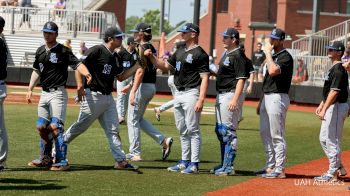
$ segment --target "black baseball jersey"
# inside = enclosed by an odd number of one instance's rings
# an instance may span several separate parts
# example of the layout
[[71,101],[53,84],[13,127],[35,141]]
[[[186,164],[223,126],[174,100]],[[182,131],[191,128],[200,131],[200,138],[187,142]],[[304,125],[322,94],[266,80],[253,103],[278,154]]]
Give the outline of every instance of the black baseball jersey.
[[7,61],[8,49],[6,44],[3,38],[3,37],[0,36],[0,80],[2,80],[6,79],[7,75]]
[[113,86],[114,78],[123,72],[123,68],[117,54],[114,52],[112,53],[104,44],[94,46],[87,51],[83,57],[83,64],[85,64],[89,71],[92,76],[92,82],[88,85],[85,80],[84,88],[89,88],[93,91],[97,91],[101,92],[105,94],[110,94],[113,90]]
[[264,61],[266,58],[265,53],[261,50],[259,51],[254,51],[253,55],[252,62],[254,66],[261,66],[261,65]]
[[134,51],[130,53],[127,49],[123,48],[124,49],[121,49],[118,53],[120,60],[121,64],[123,67],[124,71],[128,69],[134,65],[137,61],[137,54],[135,50]]
[[182,47],[176,50],[176,52],[169,58],[167,62],[175,69],[174,78],[174,83],[179,91],[184,90],[186,88],[195,88],[201,84],[200,73],[209,73],[209,57],[205,51],[201,47],[197,45],[189,49]]
[[226,51],[222,57],[219,63],[219,69],[217,74],[216,83],[216,90],[219,92],[224,91],[222,92],[233,91],[236,87],[237,83],[239,79],[245,79],[250,76],[249,75],[250,65],[251,67],[251,62],[239,48],[236,48],[229,52]]
[[331,90],[339,91],[339,93],[335,101],[336,102],[342,103],[346,103],[347,102],[348,94],[348,86],[349,88],[348,76],[347,72],[343,66],[342,67],[342,63],[337,63],[328,71],[325,77],[325,80],[323,90],[323,101],[325,102],[330,91]]
[[70,49],[66,47],[59,43],[56,44],[56,45],[49,49],[46,48],[46,44],[38,48],[35,55],[35,61],[32,67],[40,72],[40,82],[43,89],[53,88],[63,86],[65,87],[68,76],[68,66],[75,70],[80,63],[80,62],[75,56]]
[[291,81],[293,72],[293,59],[292,57],[286,49],[283,49],[283,50],[273,55],[272,57],[274,61],[280,68],[280,74],[273,77],[269,75],[268,70],[266,73],[264,77],[263,86],[263,92],[266,93],[284,93],[288,94],[291,85]]
[[[145,72],[143,78],[142,83],[156,83],[156,68],[150,60],[151,59],[147,58],[147,67],[145,68]],[[144,43],[142,46],[145,50],[147,49],[151,49],[152,53],[155,54],[156,54],[156,51],[152,44],[148,43]]]

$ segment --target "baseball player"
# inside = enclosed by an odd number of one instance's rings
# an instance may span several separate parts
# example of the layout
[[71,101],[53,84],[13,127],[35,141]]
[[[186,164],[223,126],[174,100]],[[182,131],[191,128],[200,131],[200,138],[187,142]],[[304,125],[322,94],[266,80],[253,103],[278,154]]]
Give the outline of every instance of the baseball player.
[[[161,107],[154,108],[154,111],[156,115],[156,118],[159,122],[160,120],[160,113],[165,111],[173,107],[174,105],[174,99],[173,99],[169,101],[160,106]],[[168,78],[168,85],[171,91],[173,97],[174,97],[177,89],[174,83],[174,71],[172,70],[169,71],[170,74]],[[178,40],[179,41],[175,42],[175,48],[174,53],[178,48],[182,47],[185,47],[185,42]],[[162,60],[166,60],[168,59],[164,59]]]
[[117,77],[118,80],[124,80],[130,77],[140,65],[136,64],[128,70],[123,71],[122,63],[120,58],[114,51],[116,48],[121,46],[124,34],[114,26],[106,30],[104,36],[104,44],[94,46],[88,50],[83,58],[82,64],[86,65],[93,77],[93,78],[90,84],[86,82],[83,85],[81,73],[76,72],[77,86],[78,99],[81,103],[79,116],[77,121],[71,125],[64,135],[64,142],[69,143],[82,133],[86,131],[93,122],[98,119],[101,126],[104,130],[115,162],[114,169],[126,169],[135,170],[138,168],[132,165],[127,162],[122,146],[119,134],[118,123],[118,119],[116,105],[112,95],[114,78]]
[[320,132],[320,140],[321,146],[329,160],[329,167],[327,172],[315,178],[316,181],[326,182],[330,181],[337,180],[338,175],[344,176],[346,175],[346,171],[341,162],[341,156],[340,158],[341,151],[340,147],[343,125],[348,113],[349,107],[347,102],[349,85],[347,72],[342,65],[341,58],[344,53],[345,48],[343,43],[340,41],[335,41],[327,46],[328,52],[328,56],[332,62],[333,65],[327,73],[325,77],[325,80],[323,88],[323,99],[315,112],[321,121],[322,120]]
[[[50,170],[65,170],[69,168],[69,166],[65,156],[67,148],[63,141],[64,124],[66,113],[66,109],[68,96],[65,87],[68,75],[68,65],[73,69],[75,69],[85,76],[89,83],[91,80],[91,75],[85,66],[75,57],[70,49],[57,42],[56,39],[58,35],[58,26],[53,22],[46,22],[42,30],[45,41],[45,45],[39,47],[36,52],[35,56],[35,60],[26,98],[28,103],[31,103],[32,92],[40,78],[42,90],[38,106],[38,119],[36,123],[36,127],[41,138],[40,143],[40,158],[32,161],[28,163],[29,166],[42,167],[47,167],[51,166]],[[56,151],[55,164],[51,165],[53,163],[53,159],[51,155],[52,145],[52,138],[55,142],[55,149]]]
[[219,69],[216,75],[216,89],[218,93],[217,95],[215,109],[216,107],[216,124],[215,131],[220,142],[221,160],[221,164],[213,168],[211,172],[218,176],[225,176],[234,174],[233,166],[233,162],[236,156],[237,146],[237,137],[236,130],[238,125],[240,97],[241,97],[245,81],[249,74],[246,67],[248,60],[244,53],[239,46],[239,32],[233,28],[227,28],[223,34],[223,45],[226,50],[219,63]]
[[180,136],[182,156],[180,161],[175,165],[171,167],[168,167],[168,171],[175,172],[180,172],[186,174],[194,174],[199,172],[198,168],[200,160],[201,134],[199,125],[200,117],[208,85],[209,77],[209,57],[205,51],[198,45],[198,38],[200,31],[199,27],[192,23],[187,23],[179,31],[186,44],[186,46],[177,50],[169,59],[166,63],[156,58],[149,50],[145,52],[151,59],[153,63],[157,65],[157,67],[165,71],[172,69],[175,69],[174,80],[177,90],[175,94],[175,101],[174,105],[175,111],[175,118],[176,126],[180,132]]
[[[288,93],[290,88],[293,71],[293,59],[289,52],[285,49],[283,45],[285,37],[285,32],[277,27],[270,33],[270,44],[267,44],[265,48],[265,52],[267,64],[267,71],[264,77],[263,86],[263,96],[257,108],[257,114],[260,115],[260,133],[264,145],[267,158],[266,167],[261,170],[256,172],[256,174],[266,178],[285,178],[285,171],[284,173],[286,158],[286,154],[285,125],[286,115],[290,101]],[[272,50],[274,50],[274,54],[272,56]]]
[[[139,68],[136,72],[134,78],[133,86],[132,86],[129,98],[128,114],[127,125],[128,123],[129,144],[130,142],[129,150],[129,154],[127,154],[127,158],[132,161],[141,161],[141,129],[154,140],[160,145],[162,146],[162,159],[164,160],[168,157],[170,153],[173,140],[171,137],[166,137],[157,129],[143,117],[147,106],[153,97],[156,91],[155,83],[156,81],[156,68],[149,59],[147,58],[145,63],[147,67],[143,68]],[[140,51],[144,50],[149,49],[154,53],[156,53],[155,49],[150,42],[152,37],[151,30],[151,26],[145,23],[139,23],[135,29],[131,30],[134,34],[135,41],[139,43],[139,47]]]
[[260,43],[257,43],[257,50],[253,52],[252,62],[253,64],[255,76],[255,80],[258,81],[258,80],[261,81],[262,75],[263,71],[262,73],[263,62],[265,61],[266,57],[264,51],[262,49],[262,43],[258,42]]
[[3,171],[5,167],[5,163],[7,159],[8,151],[8,140],[7,133],[5,125],[4,116],[4,111],[3,104],[5,99],[7,95],[7,91],[6,86],[4,79],[5,80],[7,76],[7,61],[8,49],[2,34],[4,26],[5,26],[5,22],[4,18],[0,16],[0,35],[1,33],[0,40],[0,171]]
[[[129,78],[123,81],[116,81],[117,95],[117,101],[116,106],[117,104],[117,110],[118,114],[119,124],[124,123],[125,119],[125,114],[126,114],[129,96],[129,92],[122,92],[125,91],[125,87],[131,87],[132,83],[133,77],[129,77]],[[123,69],[126,70],[133,66],[136,63],[137,59],[137,54],[135,50],[135,44],[136,44],[133,37],[129,37],[127,40],[127,48],[122,48],[118,53],[122,62]]]

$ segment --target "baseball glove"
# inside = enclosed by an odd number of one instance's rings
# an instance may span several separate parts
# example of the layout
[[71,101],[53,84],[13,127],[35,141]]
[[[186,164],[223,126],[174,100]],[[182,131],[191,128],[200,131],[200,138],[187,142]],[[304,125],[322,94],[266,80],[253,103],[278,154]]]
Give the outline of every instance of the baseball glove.
[[147,58],[144,54],[145,49],[141,44],[137,44],[139,45],[135,48],[138,55],[137,56],[137,61],[140,65],[142,68],[146,68],[147,66]]

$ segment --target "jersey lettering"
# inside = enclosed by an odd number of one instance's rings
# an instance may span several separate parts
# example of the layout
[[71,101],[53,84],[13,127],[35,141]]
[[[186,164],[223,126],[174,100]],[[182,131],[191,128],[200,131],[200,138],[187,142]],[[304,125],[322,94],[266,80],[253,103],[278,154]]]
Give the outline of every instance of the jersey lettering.
[[130,66],[130,61],[123,61],[123,67],[125,68],[129,68]]
[[180,71],[181,67],[181,63],[182,62],[178,61],[176,63],[176,71]]
[[229,57],[226,57],[223,63],[225,66],[229,66],[230,62]]
[[52,53],[51,52],[49,61],[53,63],[57,63],[58,57],[57,59],[56,53]]
[[108,64],[106,64],[105,63],[104,68],[102,72],[104,74],[108,74],[108,76],[111,72],[112,66]]
[[41,73],[42,72],[44,68],[44,65],[41,63],[39,63],[39,68]]
[[192,54],[188,54],[186,58],[186,62],[193,64],[192,63],[193,59],[193,55]]

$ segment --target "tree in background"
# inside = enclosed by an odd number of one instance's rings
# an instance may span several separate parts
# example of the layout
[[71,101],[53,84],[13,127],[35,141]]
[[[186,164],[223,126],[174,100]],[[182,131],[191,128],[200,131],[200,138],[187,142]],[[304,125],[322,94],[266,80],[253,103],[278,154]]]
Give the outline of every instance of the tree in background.
[[[154,10],[148,10],[141,18],[136,16],[131,16],[126,19],[126,32],[129,33],[129,31],[135,27],[135,25],[141,22],[144,22],[152,26],[152,34],[155,36],[159,36],[160,20],[160,10],[158,9]],[[163,29],[166,34],[170,33],[170,32],[175,28],[170,25],[169,21],[164,19],[164,25]]]

